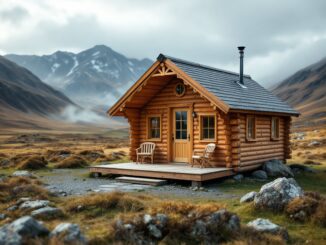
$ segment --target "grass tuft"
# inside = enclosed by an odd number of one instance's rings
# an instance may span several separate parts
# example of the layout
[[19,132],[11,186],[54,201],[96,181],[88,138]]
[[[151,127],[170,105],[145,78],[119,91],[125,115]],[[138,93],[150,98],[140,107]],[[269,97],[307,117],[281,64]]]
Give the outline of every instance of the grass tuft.
[[18,163],[17,168],[20,169],[41,169],[46,167],[48,163],[45,159],[44,157],[40,156],[32,156],[25,159]]
[[137,197],[131,196],[124,193],[118,192],[114,192],[112,193],[101,193],[84,196],[76,198],[73,198],[69,200],[65,207],[66,210],[71,212],[94,211],[95,215],[101,214],[107,211],[114,210],[118,210],[124,212],[135,212],[139,211],[144,210],[145,206],[141,199]]
[[84,158],[77,156],[70,156],[55,165],[55,168],[80,168],[88,166],[88,164]]

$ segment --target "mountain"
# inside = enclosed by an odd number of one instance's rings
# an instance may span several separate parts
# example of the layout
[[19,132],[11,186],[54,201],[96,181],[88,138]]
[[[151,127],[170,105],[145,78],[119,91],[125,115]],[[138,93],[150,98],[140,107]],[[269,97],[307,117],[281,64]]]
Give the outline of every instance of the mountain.
[[300,70],[291,76],[279,83],[272,89],[273,93],[279,97],[298,110],[302,114],[297,121],[302,124],[326,124],[326,56],[325,58],[316,63],[309,66]]
[[0,107],[9,108],[13,110],[25,113],[32,113],[40,115],[48,115],[61,112],[60,111],[65,107],[74,103],[63,94],[44,83],[37,77],[25,68],[21,67],[1,56],[0,57]]
[[112,105],[117,98],[134,82],[145,72],[152,63],[150,59],[144,59],[140,60],[136,59],[128,58],[104,45],[98,45],[76,54],[75,53],[58,51],[50,55],[37,56],[35,55],[20,55],[10,54],[5,57],[16,63],[27,68],[48,84],[63,92],[71,99],[82,105]]

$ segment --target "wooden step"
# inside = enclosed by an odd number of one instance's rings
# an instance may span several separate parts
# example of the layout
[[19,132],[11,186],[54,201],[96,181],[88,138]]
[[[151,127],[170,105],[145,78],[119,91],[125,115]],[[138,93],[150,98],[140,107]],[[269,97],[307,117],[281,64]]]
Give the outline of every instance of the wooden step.
[[165,180],[159,179],[145,178],[135,177],[121,176],[123,177],[118,177],[114,179],[120,182],[130,183],[137,184],[149,185],[156,186],[162,185],[167,183],[167,181]]

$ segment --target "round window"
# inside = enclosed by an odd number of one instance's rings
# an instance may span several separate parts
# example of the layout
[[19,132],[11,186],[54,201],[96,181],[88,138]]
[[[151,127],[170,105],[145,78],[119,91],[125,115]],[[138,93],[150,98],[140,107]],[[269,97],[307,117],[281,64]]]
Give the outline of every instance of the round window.
[[183,96],[185,93],[185,89],[186,91],[185,85],[182,83],[178,83],[175,88],[175,92],[177,96]]

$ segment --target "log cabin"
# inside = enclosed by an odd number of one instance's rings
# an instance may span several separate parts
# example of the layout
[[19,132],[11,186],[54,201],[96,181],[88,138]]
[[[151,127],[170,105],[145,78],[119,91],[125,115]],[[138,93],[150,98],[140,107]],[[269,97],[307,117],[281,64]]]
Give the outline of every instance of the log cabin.
[[244,47],[239,47],[240,55],[240,73],[236,73],[199,64],[161,54],[158,57],[156,61],[108,111],[109,116],[122,116],[128,119],[130,126],[130,159],[136,162],[136,150],[142,142],[154,142],[156,146],[154,158],[154,162],[158,164],[191,163],[193,152],[202,151],[208,143],[215,143],[216,147],[210,162],[211,167],[222,167],[231,169],[235,172],[249,170],[259,167],[263,162],[273,159],[279,159],[285,161],[291,157],[290,138],[291,116],[296,116],[300,114],[248,76],[243,74],[243,59]]

